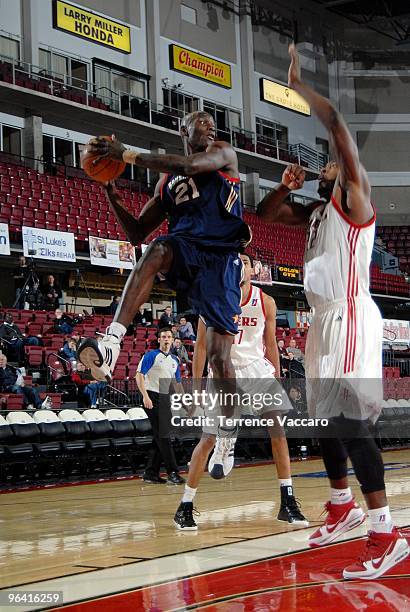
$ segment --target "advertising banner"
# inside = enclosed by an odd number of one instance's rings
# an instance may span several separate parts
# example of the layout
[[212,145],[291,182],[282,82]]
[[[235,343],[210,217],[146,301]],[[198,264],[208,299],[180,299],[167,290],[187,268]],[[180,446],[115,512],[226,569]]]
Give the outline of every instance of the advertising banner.
[[283,282],[301,282],[303,279],[302,272],[302,268],[297,266],[283,265],[278,265],[276,268],[277,280]]
[[251,281],[261,284],[272,285],[272,278],[271,269],[270,265],[266,264],[262,264],[262,262],[254,259],[253,266],[253,273],[251,277]]
[[47,260],[76,262],[75,245],[75,237],[73,233],[63,232],[52,230],[35,228],[23,226],[22,229],[24,256]]
[[203,80],[210,81],[216,84],[229,89],[232,87],[231,78],[231,66],[228,64],[174,44],[169,45],[170,55],[170,65],[171,69],[188,74],[192,76]]
[[297,92],[290,88],[280,84],[264,78],[261,78],[260,82],[261,96],[261,100],[287,109],[305,115],[310,116],[311,114],[310,106],[308,104]]
[[131,54],[130,28],[118,22],[111,20],[89,11],[59,0],[55,0],[53,7],[53,27],[99,44],[113,48],[123,53]]
[[410,345],[410,322],[403,320],[391,320],[383,319],[383,339],[388,342],[392,344],[405,344]]
[[97,265],[101,266],[125,269],[132,269],[136,263],[135,254],[135,248],[128,242],[89,236],[90,261],[92,265]]
[[10,255],[10,249],[9,230],[8,225],[4,223],[0,223],[0,255]]

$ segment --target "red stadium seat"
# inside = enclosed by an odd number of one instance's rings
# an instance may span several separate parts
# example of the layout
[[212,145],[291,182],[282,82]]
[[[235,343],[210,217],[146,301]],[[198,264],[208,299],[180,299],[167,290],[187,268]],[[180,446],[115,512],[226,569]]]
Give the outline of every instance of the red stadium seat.
[[43,347],[30,346],[26,346],[25,351],[27,358],[29,366],[38,366],[42,365],[43,361]]

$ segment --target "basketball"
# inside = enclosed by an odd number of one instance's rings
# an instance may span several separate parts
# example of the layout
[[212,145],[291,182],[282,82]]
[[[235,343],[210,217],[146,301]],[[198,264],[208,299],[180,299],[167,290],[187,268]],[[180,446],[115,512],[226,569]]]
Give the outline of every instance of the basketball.
[[[105,183],[114,180],[124,172],[126,165],[125,163],[119,160],[115,160],[110,158],[104,158],[95,163],[94,162],[100,156],[97,154],[89,152],[87,147],[85,147],[80,156],[81,162],[81,167],[89,177],[99,182]],[[101,137],[107,140],[111,140],[111,137],[107,136],[103,136]]]

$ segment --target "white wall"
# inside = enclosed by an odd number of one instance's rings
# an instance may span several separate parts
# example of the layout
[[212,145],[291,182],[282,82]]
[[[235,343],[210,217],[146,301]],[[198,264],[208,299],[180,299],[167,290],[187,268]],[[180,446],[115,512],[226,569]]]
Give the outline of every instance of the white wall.
[[20,4],[20,0],[0,0],[0,28],[5,31],[16,35],[21,37],[21,27]]

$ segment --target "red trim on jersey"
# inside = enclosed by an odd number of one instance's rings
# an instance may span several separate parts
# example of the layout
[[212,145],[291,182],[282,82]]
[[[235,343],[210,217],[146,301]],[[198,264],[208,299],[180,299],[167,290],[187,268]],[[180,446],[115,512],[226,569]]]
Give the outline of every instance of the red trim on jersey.
[[354,370],[356,350],[356,337],[357,327],[355,298],[358,294],[358,274],[356,262],[356,250],[361,228],[351,225],[348,232],[349,256],[349,267],[347,293],[348,307],[347,311],[348,315],[345,349],[344,370],[344,374]]
[[266,313],[262,290],[259,287],[260,297],[261,305],[263,313],[265,319],[266,321]]
[[163,198],[163,189],[167,180],[169,176],[169,173],[166,173],[164,177],[161,182],[160,189],[160,193],[161,201]]
[[335,199],[333,195],[331,197],[331,201],[334,207],[341,217],[350,225],[355,228],[359,228],[359,229],[368,227],[372,225],[376,220],[376,214],[374,208],[372,204],[373,211],[373,215],[371,219],[367,222],[363,224],[358,224],[352,221],[348,216],[341,208]]
[[240,306],[242,307],[248,304],[250,300],[253,291],[253,287],[251,284],[250,289],[250,290],[245,302],[241,303]]
[[227,180],[235,183],[239,183],[240,182],[240,178],[232,177],[225,173],[221,171],[218,171],[218,172],[221,176]]

